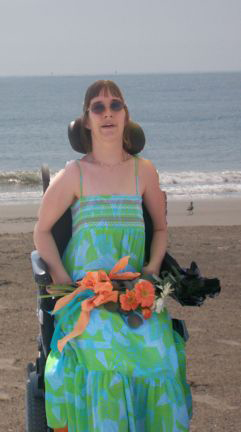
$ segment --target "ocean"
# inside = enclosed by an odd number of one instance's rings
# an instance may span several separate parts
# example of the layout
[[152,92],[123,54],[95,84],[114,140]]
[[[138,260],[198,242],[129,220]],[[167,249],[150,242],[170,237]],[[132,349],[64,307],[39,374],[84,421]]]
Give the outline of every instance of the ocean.
[[85,89],[98,78],[113,79],[123,91],[132,119],[140,124],[145,132],[146,144],[141,155],[153,161],[159,173],[161,188],[167,192],[169,199],[179,199],[192,200],[206,198],[241,197],[241,101],[240,97],[241,73],[216,73],[170,74],[85,76],[13,77],[0,77],[0,203],[39,202],[42,192],[40,168],[43,163],[48,164],[52,175],[65,166],[65,162],[82,156],[72,150],[67,138],[67,125],[81,114]]

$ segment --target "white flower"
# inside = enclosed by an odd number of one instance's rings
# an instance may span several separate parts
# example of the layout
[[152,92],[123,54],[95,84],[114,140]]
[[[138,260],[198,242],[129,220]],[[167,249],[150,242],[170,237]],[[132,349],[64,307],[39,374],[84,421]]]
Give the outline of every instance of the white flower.
[[163,286],[163,290],[161,296],[163,298],[170,294],[173,290],[172,286],[170,282],[168,282]]
[[164,284],[161,280],[161,283],[157,284],[154,286],[160,290],[159,295],[155,297],[155,300],[151,308],[152,311],[155,312],[159,313],[163,310],[164,306],[164,301],[166,296],[167,296],[173,291],[172,284],[171,282],[167,282]]
[[164,306],[164,299],[162,298],[158,298],[155,302],[155,312],[160,313],[162,310]]

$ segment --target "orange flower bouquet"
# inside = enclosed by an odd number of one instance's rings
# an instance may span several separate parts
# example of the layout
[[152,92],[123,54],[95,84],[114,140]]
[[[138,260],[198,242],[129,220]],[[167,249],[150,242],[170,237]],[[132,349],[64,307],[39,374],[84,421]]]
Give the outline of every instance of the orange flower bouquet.
[[[49,296],[54,297],[61,297],[56,303],[52,313],[53,315],[70,303],[75,297],[87,290],[92,291],[92,295],[81,302],[81,310],[79,318],[72,331],[57,342],[58,350],[61,352],[68,341],[73,338],[82,334],[89,322],[91,310],[96,307],[103,306],[109,311],[114,312],[119,312],[123,317],[127,319],[127,323],[130,327],[135,328],[139,327],[144,321],[151,318],[153,311],[160,313],[163,307],[163,298],[171,292],[170,286],[163,289],[159,283],[159,279],[155,280],[152,276],[144,276],[140,278],[141,274],[133,272],[119,272],[128,265],[129,255],[120,259],[108,274],[103,270],[87,272],[83,279],[77,282],[72,286],[52,286],[48,288]],[[150,277],[152,281],[143,278]]]
[[[163,309],[164,305],[164,298],[173,291],[170,283],[162,284],[159,278],[157,280],[154,275],[143,275],[132,283],[132,289],[126,289],[125,292],[119,295],[119,312],[127,316],[127,323],[132,327],[136,328],[143,323],[143,319],[146,320],[150,318],[154,312],[160,313]],[[108,304],[104,306],[108,308]]]
[[182,269],[179,265],[170,255],[166,254],[165,260],[165,265],[159,276],[155,275],[141,275],[140,273],[128,272],[121,272],[128,264],[129,256],[125,256],[119,260],[108,274],[102,270],[87,272],[84,278],[72,285],[52,285],[47,288],[48,294],[40,297],[49,297],[56,298],[60,297],[57,301],[52,312],[53,315],[63,308],[77,296],[84,298],[81,302],[81,310],[79,318],[74,328],[70,333],[60,340],[56,336],[57,346],[61,352],[67,341],[82,334],[89,322],[91,310],[101,305],[111,312],[119,312],[130,327],[135,328],[139,327],[144,321],[152,317],[153,312],[159,313],[163,310],[165,297],[169,295],[179,302],[181,305],[196,306],[200,306],[204,301],[206,297],[213,297],[219,294],[220,290],[220,284],[217,278],[210,279],[202,277],[196,263],[191,263],[190,269]]

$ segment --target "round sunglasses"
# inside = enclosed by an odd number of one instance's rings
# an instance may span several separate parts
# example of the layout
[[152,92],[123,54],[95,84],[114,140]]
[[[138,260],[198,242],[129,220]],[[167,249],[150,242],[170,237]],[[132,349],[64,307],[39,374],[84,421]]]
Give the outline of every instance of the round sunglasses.
[[[96,102],[91,105],[89,110],[93,113],[96,114],[101,114],[105,112],[107,108],[105,104],[101,102]],[[112,101],[109,106],[109,109],[114,112],[118,112],[122,110],[124,108],[125,104],[120,100],[112,100]]]

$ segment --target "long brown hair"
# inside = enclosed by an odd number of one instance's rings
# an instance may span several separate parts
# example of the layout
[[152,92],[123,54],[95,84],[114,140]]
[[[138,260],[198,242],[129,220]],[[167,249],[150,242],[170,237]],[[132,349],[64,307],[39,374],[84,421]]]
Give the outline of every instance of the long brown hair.
[[104,95],[108,95],[108,91],[112,96],[118,97],[124,104],[124,107],[126,115],[126,119],[123,134],[123,147],[126,152],[129,152],[132,146],[130,139],[129,132],[129,122],[130,118],[128,109],[125,103],[124,98],[119,88],[113,81],[109,80],[98,80],[88,87],[85,96],[83,108],[83,116],[82,120],[84,128],[85,138],[85,144],[84,144],[86,153],[91,152],[92,148],[92,141],[91,134],[90,130],[85,127],[88,117],[88,109],[90,105],[91,100],[99,95],[102,90],[104,91]]

